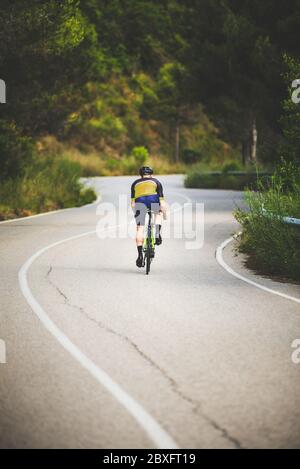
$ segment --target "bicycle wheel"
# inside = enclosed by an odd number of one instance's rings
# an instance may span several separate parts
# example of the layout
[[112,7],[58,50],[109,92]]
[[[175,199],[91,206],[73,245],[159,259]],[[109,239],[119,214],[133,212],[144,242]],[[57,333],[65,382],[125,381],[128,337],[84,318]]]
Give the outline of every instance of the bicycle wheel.
[[152,232],[151,221],[151,211],[148,212],[149,216],[147,231],[146,250],[146,272],[147,276],[150,272],[151,258],[151,236]]
[[151,257],[151,242],[148,237],[147,243],[146,254],[146,274],[148,275],[150,273]]

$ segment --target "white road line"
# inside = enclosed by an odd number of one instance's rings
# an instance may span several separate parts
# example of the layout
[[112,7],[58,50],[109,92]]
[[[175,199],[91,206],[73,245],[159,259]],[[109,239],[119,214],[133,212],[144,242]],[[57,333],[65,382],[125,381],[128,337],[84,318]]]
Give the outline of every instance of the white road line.
[[[51,244],[39,250],[26,261],[21,268],[18,273],[20,288],[27,302],[46,328],[71,355],[104,387],[119,401],[135,419],[154,443],[158,449],[177,449],[178,447],[173,439],[147,411],[124,390],[102,369],[91,360],[75,345],[71,341],[55,324],[50,318],[42,307],[34,297],[29,287],[27,279],[27,273],[30,267],[36,259],[50,249],[63,243],[75,240],[96,233],[96,230],[69,237]],[[109,227],[115,229],[120,225]]]
[[[239,279],[249,284],[267,292],[284,298],[295,302],[300,303],[300,299],[290,295],[285,294],[273,289],[267,287],[263,285],[249,279],[240,274],[235,271],[224,261],[223,256],[223,249],[236,238],[231,237],[226,240],[217,248],[216,253],[216,259],[219,264],[229,273]],[[242,233],[238,233],[239,236]]]

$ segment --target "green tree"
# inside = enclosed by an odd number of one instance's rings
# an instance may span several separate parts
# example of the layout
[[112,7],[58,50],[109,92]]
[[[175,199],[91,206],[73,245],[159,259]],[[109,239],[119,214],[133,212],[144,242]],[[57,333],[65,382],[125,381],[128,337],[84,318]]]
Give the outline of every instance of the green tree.
[[156,79],[152,88],[146,88],[145,91],[143,106],[143,114],[149,118],[154,118],[167,124],[171,133],[174,137],[174,149],[175,161],[179,162],[180,146],[180,129],[181,125],[192,121],[192,115],[188,92],[187,73],[185,67],[178,62],[167,62],[160,68]]
[[186,0],[183,14],[179,20],[180,33],[189,46],[182,59],[191,77],[190,86],[197,101],[204,103],[206,110],[221,131],[221,136],[234,144],[239,144],[243,150],[245,160],[254,158],[256,153],[255,134],[258,130],[258,153],[265,159],[273,159],[280,137],[279,117],[281,112],[281,101],[284,95],[284,84],[281,76],[285,66],[282,59],[283,52],[288,51],[295,53],[300,29],[299,16],[294,14],[299,8],[299,0],[294,0],[287,2],[279,2],[252,0],[225,0],[221,2],[214,0]]
[[72,106],[76,107],[79,96],[78,89],[94,74],[97,63],[97,52],[95,48],[95,34],[93,26],[89,24],[83,15],[76,0],[57,1],[51,0],[44,1],[28,0],[24,2],[20,0],[3,0],[1,4],[0,27],[0,39],[1,43],[0,58],[0,68],[2,72],[2,78],[7,82],[7,104],[0,109],[1,113],[0,117],[9,121],[14,121],[26,134],[35,135],[45,131],[55,133],[59,132],[62,122]]

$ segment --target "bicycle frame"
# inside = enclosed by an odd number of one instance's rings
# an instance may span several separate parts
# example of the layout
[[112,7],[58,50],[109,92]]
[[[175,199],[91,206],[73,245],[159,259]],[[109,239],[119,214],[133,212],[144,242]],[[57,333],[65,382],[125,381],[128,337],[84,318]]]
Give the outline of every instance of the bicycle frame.
[[150,239],[152,247],[154,247],[155,242],[154,233],[154,224],[152,220],[153,216],[153,212],[150,210],[147,211],[148,216],[148,220],[147,231],[146,236],[144,240],[144,248],[146,248],[148,239]]

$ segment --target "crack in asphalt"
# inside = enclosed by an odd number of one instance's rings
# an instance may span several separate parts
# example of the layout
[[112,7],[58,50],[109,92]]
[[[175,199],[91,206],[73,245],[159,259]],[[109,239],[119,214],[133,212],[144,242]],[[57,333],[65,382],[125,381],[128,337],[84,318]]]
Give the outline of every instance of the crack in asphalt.
[[57,291],[64,299],[65,304],[70,304],[68,299],[66,295],[58,288],[50,278],[50,275],[52,271],[52,266],[50,265],[49,269],[46,275],[46,277],[48,280],[48,281]]
[[66,294],[49,278],[52,271],[52,266],[50,266],[45,277],[48,281],[64,300],[64,302],[67,306],[77,310],[90,321],[92,322],[102,329],[126,342],[132,348],[146,361],[155,369],[160,373],[169,384],[174,393],[183,400],[192,406],[193,412],[201,416],[205,420],[227,440],[233,444],[238,449],[243,449],[241,442],[237,439],[229,434],[227,430],[206,414],[203,412],[201,404],[191,398],[181,391],[177,382],[161,367],[150,357],[141,350],[138,345],[127,336],[111,328],[88,314],[84,308],[71,303]]

